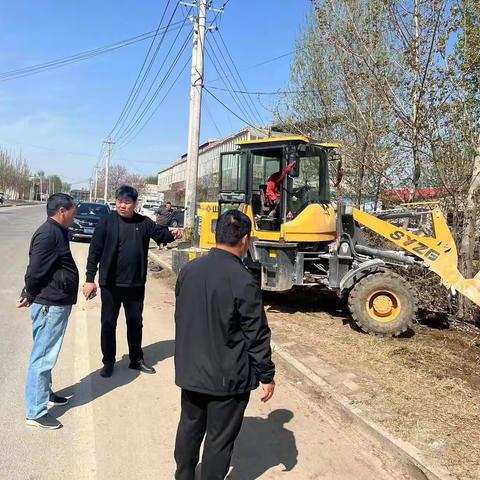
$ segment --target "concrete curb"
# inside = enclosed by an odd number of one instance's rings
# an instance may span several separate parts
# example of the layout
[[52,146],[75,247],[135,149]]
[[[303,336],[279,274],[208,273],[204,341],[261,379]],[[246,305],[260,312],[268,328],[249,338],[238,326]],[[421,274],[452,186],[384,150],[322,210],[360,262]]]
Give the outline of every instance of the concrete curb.
[[272,341],[272,347],[273,351],[292,367],[305,376],[308,380],[328,393],[330,399],[338,410],[345,415],[356,425],[368,435],[372,436],[382,444],[387,449],[400,456],[414,466],[429,480],[457,480],[454,476],[444,468],[425,457],[422,452],[413,445],[398,438],[393,435],[386,429],[369,419],[365,413],[359,408],[351,404],[350,400],[336,392],[333,386],[281,347]]
[[[429,480],[458,480],[443,467],[428,458],[415,446],[396,437],[383,427],[370,420],[361,409],[353,405],[350,400],[338,393],[333,386],[303,363],[294,357],[281,346],[272,341],[272,350],[288,364],[317,386],[327,393],[332,405],[365,433],[380,442],[384,447],[400,457],[414,467],[420,476]],[[149,258],[163,268],[172,271],[172,266],[149,251]]]
[[149,251],[148,254],[150,260],[158,264],[162,269],[169,270],[173,272],[171,265],[170,265],[162,260],[163,259],[158,258],[153,252]]
[[0,205],[0,208],[19,207],[24,206],[33,206],[42,205],[39,203],[12,203],[14,204],[8,203],[10,204],[4,204]]

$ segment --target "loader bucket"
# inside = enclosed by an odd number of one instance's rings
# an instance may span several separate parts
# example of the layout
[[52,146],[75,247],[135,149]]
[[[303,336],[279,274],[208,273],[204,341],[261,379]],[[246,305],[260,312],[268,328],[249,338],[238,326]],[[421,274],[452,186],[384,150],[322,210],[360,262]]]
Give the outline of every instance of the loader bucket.
[[462,294],[480,307],[480,272],[476,274],[474,278],[465,279],[458,269],[458,258],[457,249],[452,235],[449,229],[444,216],[440,208],[436,207],[431,211],[434,230],[434,237],[420,236],[391,224],[386,221],[358,209],[353,209],[354,220],[375,233],[380,235],[422,260],[424,264],[439,276],[444,286]]

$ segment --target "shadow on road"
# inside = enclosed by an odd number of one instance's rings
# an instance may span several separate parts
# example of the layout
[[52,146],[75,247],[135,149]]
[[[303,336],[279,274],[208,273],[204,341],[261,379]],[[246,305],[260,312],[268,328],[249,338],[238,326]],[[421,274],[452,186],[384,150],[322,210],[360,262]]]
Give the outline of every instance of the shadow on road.
[[[104,378],[100,376],[100,369],[96,370],[85,377],[75,384],[65,388],[56,393],[62,396],[71,397],[68,405],[64,407],[56,407],[51,411],[53,415],[60,417],[71,408],[75,408],[87,404],[104,395],[118,388],[128,384],[140,375],[140,371],[128,369],[130,361],[128,355],[124,355],[120,361],[116,362],[113,376],[109,378]],[[174,352],[174,340],[165,340],[150,345],[143,348],[145,358],[148,363],[154,366],[160,362],[172,356]]]
[[278,409],[271,412],[267,418],[253,417],[245,417],[243,423],[241,432],[235,444],[234,455],[232,461],[233,470],[227,479],[232,480],[254,480],[259,478],[272,467],[283,465],[282,471],[287,472],[293,470],[297,463],[298,453],[294,433],[286,428],[285,424],[293,418],[293,412],[286,409]]

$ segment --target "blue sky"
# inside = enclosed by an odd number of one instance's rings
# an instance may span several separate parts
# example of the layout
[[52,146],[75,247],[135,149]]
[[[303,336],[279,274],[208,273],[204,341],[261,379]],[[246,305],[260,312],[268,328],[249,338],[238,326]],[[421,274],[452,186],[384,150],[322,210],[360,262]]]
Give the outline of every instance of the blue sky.
[[[149,40],[86,61],[37,75],[0,82],[0,147],[23,153],[34,171],[42,169],[48,174],[56,173],[77,186],[84,185],[96,162],[102,141],[113,126],[125,102],[150,44]],[[155,29],[167,0],[126,1],[120,0],[71,2],[47,0],[41,2],[29,0],[20,2],[3,2],[0,18],[0,73],[47,61],[119,41]],[[257,67],[253,66],[293,50],[311,6],[309,0],[230,0],[223,15],[216,22],[249,91],[275,91],[286,87],[289,79],[291,56]],[[136,173],[151,174],[175,160],[186,150],[188,117],[188,89],[190,71],[188,67],[149,123],[131,143],[114,153],[113,162],[123,164]],[[242,127],[243,123],[204,93],[206,104],[202,121],[202,141],[231,133]],[[275,97],[252,97],[264,121],[268,122]],[[224,87],[217,73],[207,58],[205,81],[207,85]],[[166,38],[155,65],[159,65],[176,33],[171,31]],[[229,95],[219,90],[211,91],[244,117]],[[182,20],[185,12],[183,7],[177,11],[176,20]],[[215,7],[221,6],[224,0],[216,0]],[[190,52],[190,43],[187,50],[182,65]],[[213,34],[221,45],[218,32]],[[186,29],[180,36],[181,41],[187,33]]]

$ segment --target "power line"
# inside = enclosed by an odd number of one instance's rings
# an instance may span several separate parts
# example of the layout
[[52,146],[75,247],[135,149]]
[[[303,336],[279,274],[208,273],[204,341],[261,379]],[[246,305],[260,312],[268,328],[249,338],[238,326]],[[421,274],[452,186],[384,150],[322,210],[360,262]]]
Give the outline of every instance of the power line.
[[203,107],[204,107],[207,114],[215,128],[220,138],[223,138],[223,135],[218,126],[209,108],[205,99],[203,101]]
[[[291,94],[314,93],[314,90],[294,90],[286,91],[288,90],[268,91],[255,91],[237,90],[233,90],[233,92],[252,96],[259,95],[274,95]],[[221,87],[217,87],[210,85],[208,85],[209,88],[220,91],[230,91]]]
[[[240,81],[241,87],[239,87],[238,82],[234,81],[239,89],[243,88],[243,90],[247,90],[246,86],[242,78],[226,44],[220,31],[218,31],[218,34],[230,61],[233,66],[237,76]],[[257,119],[259,119],[261,125],[263,122],[262,118],[256,106],[251,97],[247,97],[247,105],[249,101],[256,115]],[[214,40],[220,52],[222,53],[214,35]],[[235,76],[232,77],[235,78]]]
[[2,140],[0,142],[8,144],[15,145],[27,147],[55,152],[60,153],[67,155],[71,155],[85,157],[96,158],[95,155],[84,153],[64,150],[38,145],[21,142],[17,142]]
[[[255,123],[248,112],[245,108],[238,94],[232,91],[235,89],[230,79],[226,73],[224,68],[214,50],[206,47],[205,51],[209,59],[223,83],[226,90],[230,95],[237,107],[242,113],[242,115],[249,119],[249,123]],[[211,46],[207,36],[207,47]]]
[[[165,57],[148,89],[129,122],[127,126],[120,128],[117,134],[117,138],[120,138],[126,135],[129,130],[131,130],[132,126],[138,123],[137,120],[140,118],[136,116],[144,104],[148,97],[169,57],[182,30],[187,18],[185,18],[181,28],[178,32],[165,56]],[[175,59],[177,62],[186,47],[186,45],[191,37],[191,34],[189,34],[180,48],[180,50],[172,64],[152,97],[156,96],[168,78],[176,64]],[[151,105],[150,101],[148,105]]]
[[[19,69],[8,71],[0,73],[0,82],[21,78],[60,68],[75,63],[88,60],[97,56],[101,55],[147,40],[155,35],[155,31],[150,31],[118,42],[69,56]],[[170,25],[170,30],[175,30],[175,26],[179,25],[182,22],[177,22]]]
[[119,147],[122,147],[129,143],[138,136],[138,135],[149,122],[163,103],[179,79],[190,63],[190,58],[187,58],[187,60],[170,86],[165,94],[148,117],[143,123],[136,133],[133,133],[135,129],[145,117],[168,79],[176,66],[185,50],[192,35],[190,34],[187,38],[185,44],[177,55],[168,71],[152,97],[140,116],[138,118],[134,125],[131,126],[129,130],[124,133],[123,137],[120,141]]
[[124,122],[139,95],[140,91],[143,86],[150,71],[160,48],[163,42],[167,30],[170,26],[174,15],[179,5],[178,2],[167,26],[164,30],[163,34],[157,47],[155,52],[150,60],[150,62],[141,80],[140,78],[149,58],[167,11],[171,0],[168,0],[159,22],[155,35],[153,38],[138,74],[129,94],[121,113],[109,134],[110,137],[121,122]]
[[[283,54],[266,60],[256,64],[249,66],[240,69],[240,71],[248,71],[274,62],[289,56],[293,55],[299,51],[305,50],[307,48],[305,47],[303,48],[299,48]],[[223,79],[219,75],[218,77],[212,80],[209,81],[211,82],[215,82]]]
[[186,70],[190,63],[190,58],[188,58],[187,61],[179,72],[178,74],[165,94],[157,105],[146,120],[145,120],[141,126],[134,134],[130,136],[130,138],[125,139],[121,146],[123,147],[127,144],[132,142],[141,132],[150,121],[164,102],[173,88],[176,84],[179,78]]
[[204,85],[204,90],[214,99],[220,104],[227,110],[231,113],[238,119],[243,122],[247,125],[253,128],[258,131],[262,130],[253,125],[239,115],[229,107],[206,87]]

